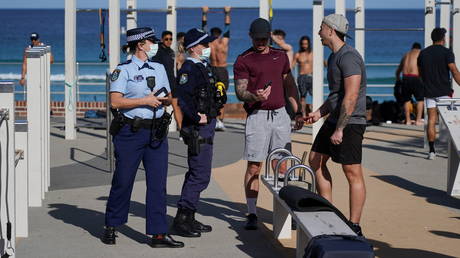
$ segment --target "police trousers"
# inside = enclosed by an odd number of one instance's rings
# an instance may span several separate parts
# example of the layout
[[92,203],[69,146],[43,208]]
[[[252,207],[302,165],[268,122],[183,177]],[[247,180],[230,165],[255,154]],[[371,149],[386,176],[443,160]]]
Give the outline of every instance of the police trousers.
[[[213,146],[212,144],[205,143],[200,145],[201,149],[199,155],[191,155],[188,152],[188,163],[189,169],[185,176],[185,178],[182,189],[181,196],[177,204],[179,208],[185,208],[191,210],[196,211],[201,192],[205,190],[209,184],[210,180],[212,166]],[[212,119],[208,124],[199,126],[199,135],[204,138],[214,138],[216,119]]]
[[150,235],[153,234],[162,234],[168,232],[168,226],[166,214],[166,189],[168,158],[168,143],[167,138],[160,141],[151,141],[151,129],[140,128],[137,132],[132,132],[130,125],[125,125],[113,139],[115,155],[115,169],[112,181],[112,185],[106,208],[105,221],[106,226],[118,226],[126,223],[128,217],[131,195],[136,174],[141,161],[145,169],[147,190],[146,193],[146,233]]

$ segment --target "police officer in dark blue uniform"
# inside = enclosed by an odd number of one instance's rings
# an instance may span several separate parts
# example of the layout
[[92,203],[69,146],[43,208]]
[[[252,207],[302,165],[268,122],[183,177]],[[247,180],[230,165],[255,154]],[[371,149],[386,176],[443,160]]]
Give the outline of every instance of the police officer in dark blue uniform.
[[189,169],[185,176],[180,199],[177,204],[178,208],[176,216],[173,223],[173,228],[176,234],[185,237],[200,237],[202,232],[208,232],[212,231],[212,227],[198,222],[195,218],[195,214],[201,191],[206,189],[210,181],[211,172],[214,131],[217,117],[221,108],[226,101],[226,96],[223,87],[217,87],[208,61],[211,51],[209,44],[215,39],[199,29],[191,29],[185,34],[184,45],[187,50],[188,56],[178,73],[177,94],[179,106],[184,114],[184,118],[182,124],[181,135],[188,146],[188,161]]
[[158,40],[150,27],[132,29],[127,31],[127,45],[123,47],[124,51],[132,55],[132,59],[117,66],[111,75],[110,98],[114,119],[111,125],[110,132],[113,136],[116,164],[106,210],[105,223],[105,231],[101,241],[107,244],[115,244],[116,227],[126,223],[128,215],[130,200],[136,173],[142,160],[145,169],[147,189],[146,198],[146,235],[152,235],[151,247],[183,247],[184,243],[173,240],[168,233],[168,227],[166,213],[166,185],[168,161],[168,150],[167,131],[171,117],[165,110],[164,106],[170,104],[171,100],[168,77],[162,64],[147,61],[158,51]]

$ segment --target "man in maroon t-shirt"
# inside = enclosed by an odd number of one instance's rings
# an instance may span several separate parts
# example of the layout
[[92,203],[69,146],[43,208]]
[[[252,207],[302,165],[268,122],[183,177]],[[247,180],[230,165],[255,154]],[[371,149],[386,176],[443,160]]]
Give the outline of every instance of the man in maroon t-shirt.
[[[303,121],[298,95],[296,86],[290,70],[289,59],[283,50],[275,49],[268,46],[271,30],[269,22],[261,17],[252,22],[250,29],[250,34],[253,46],[238,57],[234,67],[234,74],[237,99],[243,102],[248,115],[246,123],[244,159],[248,161],[244,182],[248,208],[246,229],[253,230],[257,229],[256,203],[259,189],[259,175],[262,163],[270,151],[277,148],[285,148],[290,149],[291,120],[285,109],[285,92],[296,114],[294,130],[300,129],[303,125]],[[280,158],[278,155],[272,163],[274,167]]]

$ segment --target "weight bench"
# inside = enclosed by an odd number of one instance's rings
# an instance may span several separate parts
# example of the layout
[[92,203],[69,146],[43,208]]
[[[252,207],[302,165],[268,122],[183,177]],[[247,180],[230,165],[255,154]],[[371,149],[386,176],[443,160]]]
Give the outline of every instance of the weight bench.
[[[289,181],[293,182],[305,182],[309,190],[316,193],[315,177],[314,173],[310,167],[302,164],[301,160],[293,155],[289,150],[279,148],[272,151],[267,157],[266,162],[265,173],[261,180],[273,196],[273,234],[276,239],[291,239],[292,218],[297,223],[296,232],[297,237],[296,244],[296,258],[303,257],[306,246],[312,237],[323,234],[334,235],[352,235],[356,236],[356,234],[337,214],[331,211],[325,211],[305,212],[293,211],[283,199],[279,195],[279,191],[283,186],[288,185]],[[280,165],[284,162],[291,159],[291,166],[287,171],[285,175],[284,181],[280,182],[278,179]],[[279,153],[288,155],[279,160],[273,175],[270,175],[271,162],[274,155]],[[306,182],[305,181],[305,170],[311,175],[311,182]],[[295,170],[303,171],[296,176]]]

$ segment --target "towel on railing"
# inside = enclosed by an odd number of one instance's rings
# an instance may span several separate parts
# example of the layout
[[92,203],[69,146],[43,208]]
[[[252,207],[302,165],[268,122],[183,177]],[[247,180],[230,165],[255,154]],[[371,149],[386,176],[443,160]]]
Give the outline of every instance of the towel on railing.
[[348,222],[347,218],[332,204],[327,200],[321,196],[306,189],[296,186],[288,185],[281,188],[279,192],[280,198],[285,201],[288,206],[294,211],[305,212],[328,211],[336,213],[338,217],[342,219],[345,223],[349,223]]

